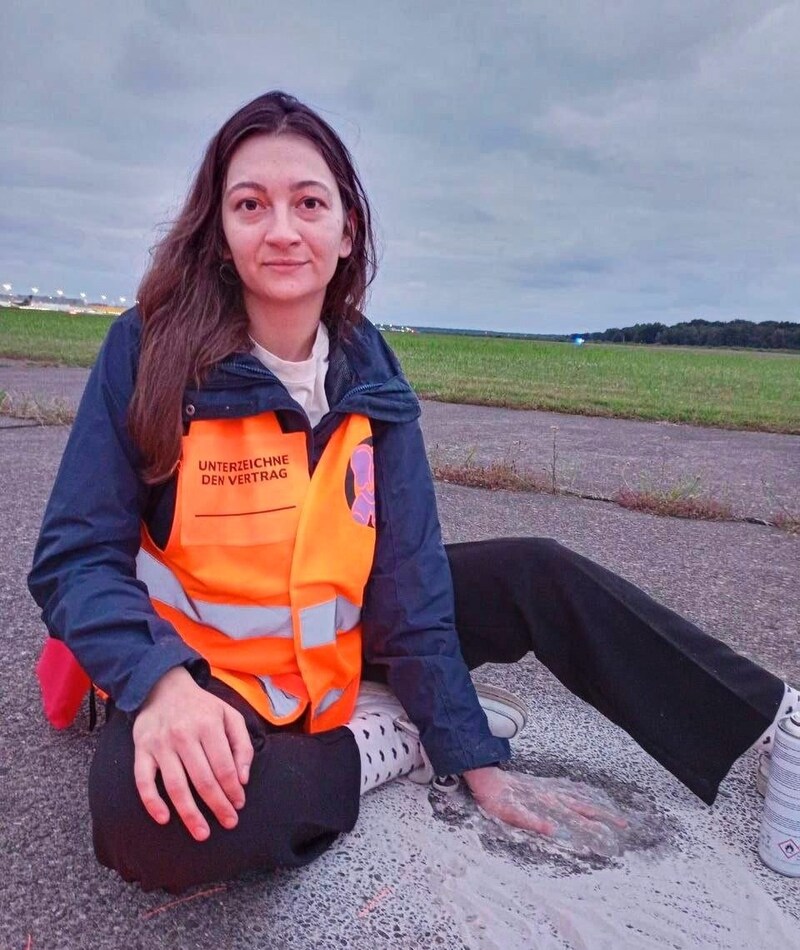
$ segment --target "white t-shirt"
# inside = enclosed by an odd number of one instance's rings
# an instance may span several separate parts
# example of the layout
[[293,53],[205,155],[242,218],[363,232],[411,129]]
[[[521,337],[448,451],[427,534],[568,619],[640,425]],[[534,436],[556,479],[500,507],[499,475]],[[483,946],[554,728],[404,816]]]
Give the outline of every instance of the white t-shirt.
[[310,357],[305,360],[296,362],[283,360],[267,350],[251,338],[252,354],[282,382],[293,399],[304,409],[313,428],[329,409],[324,383],[328,367],[329,345],[329,334],[324,324],[320,321]]

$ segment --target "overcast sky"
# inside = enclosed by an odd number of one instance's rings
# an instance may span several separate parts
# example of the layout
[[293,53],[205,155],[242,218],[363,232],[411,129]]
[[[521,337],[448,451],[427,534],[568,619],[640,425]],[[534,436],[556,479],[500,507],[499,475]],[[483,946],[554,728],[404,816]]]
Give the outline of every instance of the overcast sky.
[[20,290],[133,296],[159,225],[175,213],[209,137],[237,107],[264,91],[279,87],[309,102],[333,124],[353,151],[378,217],[383,262],[367,312],[376,321],[551,333],[684,318],[800,320],[800,3],[687,0],[581,0],[362,2],[354,0],[128,0],[124,2],[29,0],[6,7],[0,25],[0,280]]

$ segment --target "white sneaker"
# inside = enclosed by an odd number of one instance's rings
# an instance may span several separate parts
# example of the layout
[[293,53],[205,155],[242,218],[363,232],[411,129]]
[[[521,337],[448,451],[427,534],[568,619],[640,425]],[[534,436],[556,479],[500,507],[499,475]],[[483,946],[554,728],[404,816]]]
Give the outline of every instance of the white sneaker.
[[771,754],[768,752],[759,752],[758,759],[756,777],[756,784],[757,790],[762,797],[766,797],[767,788],[769,780],[771,761]]
[[475,684],[479,701],[486,715],[491,733],[496,737],[510,739],[515,737],[526,726],[528,711],[523,702],[511,692],[502,688],[481,683]]
[[[477,683],[475,687],[479,702],[487,717],[489,728],[493,736],[508,739],[514,738],[524,727],[527,721],[527,708],[521,700],[510,692],[499,687]],[[418,734],[418,730],[408,718],[404,709],[397,698],[387,685],[373,681],[363,680],[360,685],[359,693],[353,714],[366,711],[384,712],[395,717],[398,725],[410,734]]]
[[[518,697],[499,687],[476,683],[475,688],[481,706],[485,712],[491,733],[497,737],[509,739],[514,738],[525,726],[527,719],[527,708]],[[392,716],[398,728],[419,741],[419,729],[412,723],[396,696],[385,684],[365,680],[361,682],[354,713],[382,712]],[[441,790],[450,791],[458,786],[458,779],[454,776],[437,776],[420,741],[421,765],[406,777],[419,784],[433,784]]]

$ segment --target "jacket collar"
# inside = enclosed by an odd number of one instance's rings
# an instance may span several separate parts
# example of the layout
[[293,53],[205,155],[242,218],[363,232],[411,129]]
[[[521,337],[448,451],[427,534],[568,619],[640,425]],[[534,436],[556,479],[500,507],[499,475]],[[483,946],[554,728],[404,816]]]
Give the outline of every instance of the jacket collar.
[[[331,413],[359,413],[377,421],[394,422],[410,422],[420,415],[419,401],[402,372],[399,362],[377,329],[365,318],[360,324],[352,328],[345,339],[340,340],[332,336],[326,390]],[[253,413],[298,408],[275,375],[249,353],[236,353],[221,361],[199,390],[187,390],[186,401],[199,409],[213,401],[215,410],[223,407],[226,415],[237,416]],[[220,401],[213,396],[231,396]],[[210,400],[203,399],[204,392],[211,396]]]

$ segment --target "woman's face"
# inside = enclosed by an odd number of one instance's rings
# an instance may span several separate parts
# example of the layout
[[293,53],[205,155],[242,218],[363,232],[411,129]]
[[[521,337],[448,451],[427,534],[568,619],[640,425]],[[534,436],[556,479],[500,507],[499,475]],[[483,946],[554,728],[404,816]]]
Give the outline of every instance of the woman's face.
[[326,162],[313,144],[303,137],[288,133],[280,135],[258,135],[248,138],[235,150],[229,165],[223,191],[222,226],[232,262],[243,284],[245,304],[248,314],[280,315],[282,311],[320,316],[326,288],[334,273],[339,259],[350,255],[352,244],[337,184]]

